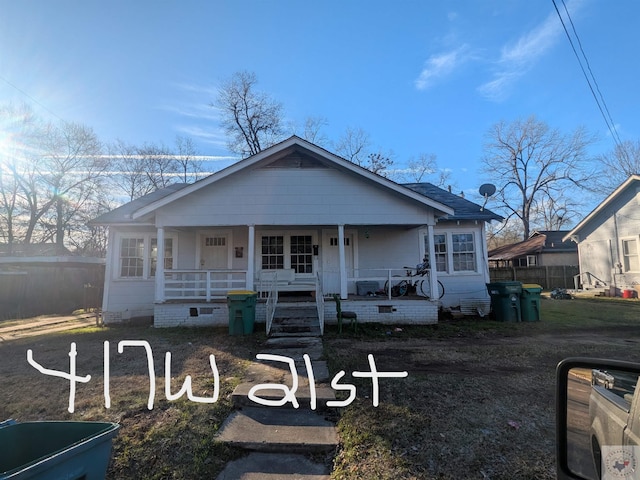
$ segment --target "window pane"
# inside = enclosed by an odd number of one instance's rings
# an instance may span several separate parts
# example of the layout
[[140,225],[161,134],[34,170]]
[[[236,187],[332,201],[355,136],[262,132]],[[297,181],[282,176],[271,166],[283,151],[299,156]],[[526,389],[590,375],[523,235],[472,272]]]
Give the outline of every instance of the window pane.
[[297,273],[313,273],[312,260],[312,236],[308,235],[309,236],[291,236],[290,241],[290,254],[291,268]]
[[638,255],[638,249],[637,242],[634,238],[633,240],[623,240],[622,243],[623,250],[624,270],[626,272],[636,271],[640,271],[640,261]]
[[140,238],[121,238],[120,259],[120,277],[143,277],[143,263],[144,239]]
[[261,242],[261,251],[262,255],[261,264],[263,270],[267,270],[284,269],[284,236],[263,236]]
[[452,253],[453,267],[454,271],[476,271],[476,265],[473,235],[472,233],[466,233],[464,234],[452,234],[452,243],[453,255]]
[[[164,247],[164,269],[173,269],[173,239],[169,238],[165,238]],[[150,276],[155,276],[156,271],[157,267],[157,238],[151,238],[150,259],[149,258],[150,265]]]

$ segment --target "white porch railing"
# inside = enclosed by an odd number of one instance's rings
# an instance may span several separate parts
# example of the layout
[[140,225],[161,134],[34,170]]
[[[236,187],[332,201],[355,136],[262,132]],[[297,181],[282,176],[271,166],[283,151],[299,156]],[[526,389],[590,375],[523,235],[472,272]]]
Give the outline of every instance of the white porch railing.
[[181,269],[179,270],[165,270],[164,281],[164,301],[179,300],[201,300],[210,301],[216,299],[225,299],[230,290],[247,290],[247,270],[229,270],[225,269],[211,270],[203,270],[195,269],[187,270]]

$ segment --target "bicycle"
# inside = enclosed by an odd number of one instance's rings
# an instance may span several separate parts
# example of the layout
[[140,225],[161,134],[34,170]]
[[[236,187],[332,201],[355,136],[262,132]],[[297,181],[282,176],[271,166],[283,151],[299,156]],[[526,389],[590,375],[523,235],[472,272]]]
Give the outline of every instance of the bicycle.
[[[424,261],[414,268],[410,267],[402,267],[407,270],[405,277],[421,277],[414,281],[405,279],[401,280],[396,284],[391,286],[391,295],[395,297],[400,296],[404,296],[410,294],[414,294],[418,292],[427,299],[431,298],[431,286],[430,272],[428,262]],[[443,298],[445,291],[444,286],[438,279],[438,299]],[[389,281],[387,280],[384,287],[385,292],[389,292]],[[399,274],[393,277],[400,277]],[[412,273],[415,269],[416,273]]]

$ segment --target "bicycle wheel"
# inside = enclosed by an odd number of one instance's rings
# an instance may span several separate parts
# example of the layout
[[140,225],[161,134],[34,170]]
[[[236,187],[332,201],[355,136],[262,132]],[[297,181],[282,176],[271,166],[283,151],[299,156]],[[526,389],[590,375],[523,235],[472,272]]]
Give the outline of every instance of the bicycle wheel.
[[[432,298],[431,297],[430,284],[430,279],[428,278],[419,282],[419,288],[422,295],[428,299]],[[439,280],[437,281],[438,287],[438,299],[441,299],[444,295],[445,291],[444,286]]]
[[[401,280],[396,283],[395,284],[395,280],[392,280],[391,292],[391,296],[403,296],[407,294],[408,288],[408,282],[405,280]],[[389,289],[389,281],[387,280],[384,286],[384,290],[388,295]]]

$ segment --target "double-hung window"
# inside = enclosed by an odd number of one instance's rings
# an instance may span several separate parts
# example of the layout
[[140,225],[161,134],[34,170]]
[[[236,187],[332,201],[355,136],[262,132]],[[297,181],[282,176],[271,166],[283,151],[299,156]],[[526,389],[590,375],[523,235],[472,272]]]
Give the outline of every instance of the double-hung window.
[[120,276],[126,278],[132,278],[143,277],[144,271],[144,238],[122,238],[120,244]]
[[476,257],[475,252],[474,237],[472,233],[455,233],[451,235],[452,246],[453,272],[476,271]]
[[634,239],[623,239],[622,242],[623,264],[624,272],[635,272],[640,271],[640,262],[638,252],[638,246],[637,241],[634,237]]
[[[173,268],[173,238],[165,238],[164,243],[164,250],[163,254],[164,258],[164,268],[165,270]],[[151,243],[149,263],[150,267],[150,276],[155,276],[156,271],[157,267],[158,255],[158,251],[157,238],[151,238]]]
[[[118,274],[120,278],[133,278],[144,279],[154,277],[157,269],[158,253],[158,249],[157,238],[146,234],[142,235],[129,237],[121,237],[119,241],[119,265]],[[169,269],[173,268],[174,262],[174,242],[173,238],[165,238],[164,247],[161,254],[164,260],[164,268]]]
[[[477,258],[474,233],[437,233],[433,235],[435,268],[438,273],[474,272],[477,271]],[[429,252],[429,239],[426,234],[424,238],[425,251]]]

